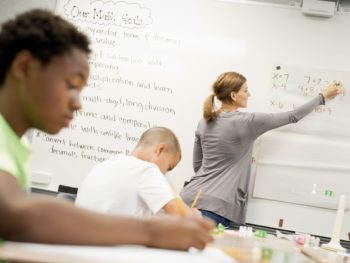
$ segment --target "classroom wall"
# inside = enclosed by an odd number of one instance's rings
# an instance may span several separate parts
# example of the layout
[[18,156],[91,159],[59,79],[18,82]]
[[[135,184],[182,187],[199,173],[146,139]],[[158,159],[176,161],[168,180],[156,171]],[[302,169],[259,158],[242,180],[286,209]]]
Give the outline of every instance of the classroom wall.
[[[92,37],[94,52],[91,58],[91,75],[88,86],[83,93],[83,111],[79,112],[71,127],[55,138],[34,131],[33,144],[35,152],[33,169],[37,187],[56,191],[58,184],[78,186],[94,164],[116,152],[129,153],[138,137],[148,126],[163,125],[172,128],[179,137],[183,150],[182,161],[169,177],[180,190],[183,182],[193,174],[191,166],[194,131],[201,114],[203,101],[210,93],[210,86],[220,72],[232,70],[242,72],[247,78],[251,95],[248,111],[272,111],[269,105],[275,65],[282,65],[308,73],[317,71],[331,79],[330,72],[344,72],[346,82],[350,65],[349,36],[346,32],[350,24],[350,16],[344,12],[329,19],[303,16],[298,7],[258,4],[245,4],[243,0],[235,3],[208,0],[176,1],[128,1],[118,7],[128,16],[122,21],[108,21],[108,14],[101,20],[98,12],[92,17],[86,13],[93,8],[107,12],[113,10],[113,6],[100,5],[100,0],[92,7],[88,1],[60,1],[57,11],[73,21]],[[284,228],[326,236],[330,236],[335,215],[336,198],[340,193],[335,189],[331,209],[303,203],[295,204],[262,195],[254,197],[254,186],[259,154],[270,147],[262,149],[264,137],[257,142],[254,152],[257,161],[253,166],[247,221],[256,224],[277,227],[280,218],[284,219]],[[345,213],[342,238],[346,240],[350,227],[349,212]],[[49,2],[41,1],[23,1],[21,8],[27,9],[31,6],[43,6]],[[150,102],[160,110],[144,110]],[[347,145],[348,138],[336,138]],[[50,1],[48,8],[53,8],[55,1]],[[0,14],[10,12],[1,7]],[[109,121],[100,117],[110,115]],[[135,120],[132,124],[122,119]],[[332,179],[332,174],[328,174],[326,179]],[[287,166],[282,171],[290,171]],[[0,3],[9,5],[10,1]]]
[[1,23],[12,17],[16,14],[29,9],[34,8],[45,8],[53,11],[56,5],[56,0],[1,0],[0,5],[0,15],[1,13],[0,19],[0,23]]

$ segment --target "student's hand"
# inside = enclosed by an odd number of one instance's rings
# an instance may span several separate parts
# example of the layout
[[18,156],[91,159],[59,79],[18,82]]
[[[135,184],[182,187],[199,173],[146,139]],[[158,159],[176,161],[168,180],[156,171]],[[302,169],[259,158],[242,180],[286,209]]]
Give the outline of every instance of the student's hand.
[[147,246],[152,247],[156,247],[168,249],[187,250],[191,247],[194,247],[198,249],[203,249],[207,243],[212,242],[213,238],[211,235],[214,227],[214,223],[207,219],[197,217],[193,217],[165,216],[160,217],[152,217],[147,223],[147,228],[149,236],[149,242],[147,242]]
[[202,218],[202,214],[201,213],[198,209],[194,208],[189,208],[185,211],[188,212],[185,214],[189,216],[193,216],[197,217]]
[[333,81],[331,85],[325,89],[322,93],[324,97],[326,100],[331,99],[335,97],[343,92],[343,89],[340,83],[335,81]]

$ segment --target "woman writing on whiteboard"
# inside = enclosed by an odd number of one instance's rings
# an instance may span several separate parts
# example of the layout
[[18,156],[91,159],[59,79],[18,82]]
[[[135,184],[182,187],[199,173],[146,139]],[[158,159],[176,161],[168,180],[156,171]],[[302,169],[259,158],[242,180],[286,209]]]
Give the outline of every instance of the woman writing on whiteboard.
[[[208,217],[226,226],[245,223],[246,210],[253,143],[259,136],[268,131],[298,121],[313,111],[317,106],[325,104],[325,100],[335,97],[342,92],[339,84],[333,83],[321,93],[311,100],[292,111],[271,114],[261,113],[250,113],[237,111],[241,108],[246,108],[248,99],[250,95],[245,77],[235,72],[227,72],[220,75],[212,87],[213,93],[205,100],[203,118],[199,123],[196,131],[193,158],[193,166],[195,174],[182,190],[181,196],[187,204],[191,204],[200,189],[201,195],[195,207],[200,210],[204,216]],[[222,104],[219,110],[214,110],[214,100],[215,96]]]

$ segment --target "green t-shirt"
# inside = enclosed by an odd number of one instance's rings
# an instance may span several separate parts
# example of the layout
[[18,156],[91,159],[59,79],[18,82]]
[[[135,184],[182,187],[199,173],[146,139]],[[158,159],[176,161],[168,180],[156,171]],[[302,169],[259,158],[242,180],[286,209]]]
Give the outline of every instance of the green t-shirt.
[[0,113],[0,170],[1,170],[16,177],[19,183],[23,189],[29,188],[29,177],[31,170],[31,152],[28,140],[25,136],[20,139],[17,135],[12,129]]

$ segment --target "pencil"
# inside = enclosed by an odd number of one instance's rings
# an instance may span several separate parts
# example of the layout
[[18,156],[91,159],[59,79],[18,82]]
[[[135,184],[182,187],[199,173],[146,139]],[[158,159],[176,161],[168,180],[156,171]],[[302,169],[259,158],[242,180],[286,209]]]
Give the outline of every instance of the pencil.
[[181,198],[177,192],[175,187],[170,181],[169,183],[170,185],[172,190],[175,197],[175,202],[180,215],[180,216],[184,217],[186,213],[186,209],[183,202]]
[[191,208],[194,208],[198,200],[201,193],[201,189],[200,189],[197,194],[191,206]]

